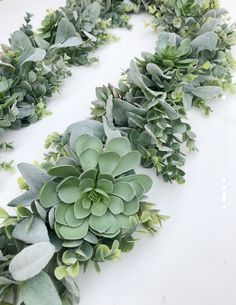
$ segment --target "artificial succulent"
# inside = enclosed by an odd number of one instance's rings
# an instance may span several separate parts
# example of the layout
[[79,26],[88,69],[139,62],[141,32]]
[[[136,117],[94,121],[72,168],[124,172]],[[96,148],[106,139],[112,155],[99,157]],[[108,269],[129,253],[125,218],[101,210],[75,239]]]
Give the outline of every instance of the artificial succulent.
[[90,231],[102,237],[112,238],[117,235],[123,230],[130,230],[134,227],[130,221],[131,215],[136,221],[137,213],[143,196],[150,188],[152,183],[148,176],[140,175],[126,175],[127,171],[131,171],[139,165],[140,161],[140,154],[136,151],[131,151],[131,146],[127,138],[123,137],[119,137],[108,140],[103,148],[103,142],[97,137],[84,134],[79,137],[76,144],[76,155],[78,159],[78,164],[75,160],[67,159],[59,160],[57,164],[49,169],[48,174],[56,177],[44,185],[40,194],[40,202],[44,208],[55,208],[55,227],[58,237],[70,240],[75,240],[84,238]]
[[[137,174],[133,171],[140,164],[140,156],[139,152],[132,150],[131,145],[126,137],[122,137],[119,132],[110,129],[99,122],[91,120],[86,121],[71,125],[61,137],[55,134],[47,140],[46,146],[51,147],[54,142],[58,144],[59,138],[63,141],[64,153],[56,158],[37,167],[27,164],[20,164],[19,169],[24,179],[19,180],[24,193],[8,204],[17,208],[17,218],[6,216],[4,228],[11,233],[10,238],[23,244],[20,253],[11,258],[9,269],[10,277],[15,281],[14,285],[22,291],[21,281],[26,282],[26,286],[33,279],[38,281],[38,277],[43,279],[48,276],[53,279],[59,293],[61,300],[73,304],[79,300],[79,291],[75,279],[82,268],[86,269],[89,263],[93,262],[96,269],[100,271],[99,263],[120,258],[121,252],[128,252],[132,250],[136,240],[134,234],[139,230],[153,233],[166,218],[156,209],[154,204],[147,202],[146,194],[152,185],[152,181],[147,175]],[[40,265],[36,264],[31,270],[30,263],[33,259],[37,260],[37,255],[42,255],[42,248],[45,253]],[[18,262],[23,256],[27,258],[30,253],[32,257],[29,259],[29,266],[18,266]],[[46,270],[42,262],[47,262]],[[30,300],[35,296],[33,290]],[[36,249],[39,254],[35,253]]]

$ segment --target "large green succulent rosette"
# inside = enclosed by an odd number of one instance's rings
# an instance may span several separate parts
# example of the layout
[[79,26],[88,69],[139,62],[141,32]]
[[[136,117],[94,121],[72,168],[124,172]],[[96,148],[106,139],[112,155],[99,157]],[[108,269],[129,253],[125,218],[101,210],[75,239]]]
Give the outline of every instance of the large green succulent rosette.
[[58,237],[67,240],[76,240],[85,238],[89,232],[105,238],[112,238],[124,231],[132,231],[134,227],[139,222],[137,214],[140,208],[140,201],[142,201],[144,194],[151,188],[152,182],[148,176],[134,173],[133,169],[137,167],[140,163],[140,153],[132,150],[128,139],[124,137],[115,137],[107,140],[105,144],[96,136],[87,134],[83,134],[77,139],[74,154],[74,158],[65,157],[59,160],[56,165],[50,168],[47,173],[53,178],[42,187],[39,198],[41,205],[45,208],[49,208],[55,214],[54,227]]

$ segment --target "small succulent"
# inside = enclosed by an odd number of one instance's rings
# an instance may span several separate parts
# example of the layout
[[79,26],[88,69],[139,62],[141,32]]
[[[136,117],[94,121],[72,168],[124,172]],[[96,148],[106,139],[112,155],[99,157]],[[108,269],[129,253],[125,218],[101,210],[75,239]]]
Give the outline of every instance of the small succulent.
[[44,185],[40,193],[40,203],[45,208],[55,208],[55,222],[54,226],[58,236],[63,239],[76,240],[84,238],[90,231],[97,235],[104,237],[111,238],[117,235],[123,230],[132,230],[133,226],[132,219],[136,224],[137,213],[143,196],[150,188],[152,183],[149,177],[142,175],[124,175],[138,166],[140,162],[140,154],[136,151],[131,151],[131,146],[127,138],[123,137],[119,137],[108,140],[103,148],[102,142],[99,138],[85,134],[79,137],[76,144],[76,154],[79,166],[73,161],[69,159],[59,160],[58,164],[52,167],[48,171],[49,175],[57,177]]

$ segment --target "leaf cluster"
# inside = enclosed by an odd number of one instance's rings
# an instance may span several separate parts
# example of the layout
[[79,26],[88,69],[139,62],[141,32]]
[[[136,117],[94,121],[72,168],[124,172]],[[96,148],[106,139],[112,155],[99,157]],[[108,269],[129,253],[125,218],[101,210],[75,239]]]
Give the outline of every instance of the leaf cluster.
[[[97,271],[100,271],[100,263],[119,259],[122,252],[128,252],[132,250],[136,242],[135,235],[136,231],[155,232],[167,218],[156,209],[153,204],[148,202],[145,195],[152,186],[152,181],[148,176],[141,174],[136,174],[134,170],[140,164],[140,152],[132,150],[130,142],[117,131],[113,131],[99,122],[91,120],[87,120],[69,126],[64,135],[64,148],[68,155],[43,163],[40,168],[29,164],[20,164],[19,169],[24,179],[21,183],[24,193],[10,202],[9,206],[15,206],[16,216],[9,216],[5,210],[0,209],[0,216],[3,220],[1,227],[1,236],[3,243],[0,247],[4,257],[4,261],[2,269],[0,264],[0,284],[2,288],[2,302],[10,295],[14,297],[13,304],[38,305],[54,304],[63,305],[68,304],[72,305],[79,301],[79,290],[76,279],[81,270],[86,271],[89,263],[93,263]],[[54,134],[51,139],[47,141],[47,146],[58,140],[58,135]]]

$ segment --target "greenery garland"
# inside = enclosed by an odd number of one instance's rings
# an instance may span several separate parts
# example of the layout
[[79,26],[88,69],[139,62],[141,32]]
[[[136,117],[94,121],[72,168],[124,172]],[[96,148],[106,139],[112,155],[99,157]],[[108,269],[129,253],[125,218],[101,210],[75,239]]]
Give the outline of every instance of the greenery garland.
[[[192,5],[190,1],[173,0],[170,6],[163,0],[159,1],[125,3],[121,1],[104,2],[68,1],[66,7],[51,13],[45,18],[37,34],[33,33],[30,24],[31,15],[27,15],[24,26],[12,35],[10,48],[5,47],[2,56],[1,70],[2,105],[3,122],[9,122],[5,127],[21,127],[29,124],[45,113],[46,97],[51,95],[59,86],[64,77],[69,74],[68,64],[83,64],[91,61],[87,56],[90,51],[109,39],[103,21],[109,19],[109,26],[129,26],[127,13],[139,11],[144,8],[154,15],[154,24],[163,15],[163,28],[176,33],[162,32],[158,34],[157,46],[154,54],[144,53],[141,59],[134,59],[116,88],[111,85],[96,89],[97,99],[93,104],[92,119],[70,125],[63,135],[55,133],[47,138],[46,147],[53,149],[45,154],[45,162],[39,166],[20,164],[19,169],[23,177],[19,181],[24,193],[8,203],[15,208],[16,216],[11,216],[0,207],[0,216],[3,220],[0,237],[0,303],[7,305],[44,305],[48,304],[71,305],[79,303],[79,288],[75,279],[81,268],[85,269],[91,261],[99,272],[101,262],[117,259],[121,253],[131,251],[136,241],[135,236],[136,231],[156,232],[167,217],[160,214],[153,204],[148,202],[146,195],[153,183],[148,176],[135,173],[135,168],[141,163],[145,167],[154,167],[157,173],[166,181],[183,182],[184,173],[181,168],[184,162],[183,144],[190,149],[195,149],[195,136],[186,120],[188,108],[196,106],[208,114],[210,109],[206,102],[220,96],[225,89],[233,89],[232,70],[235,64],[229,49],[235,40],[234,26],[227,23],[224,11],[218,9],[215,1]],[[36,112],[39,100],[42,104],[41,112]],[[10,144],[2,144],[2,148],[11,148]],[[24,77],[18,79],[20,72]]]

